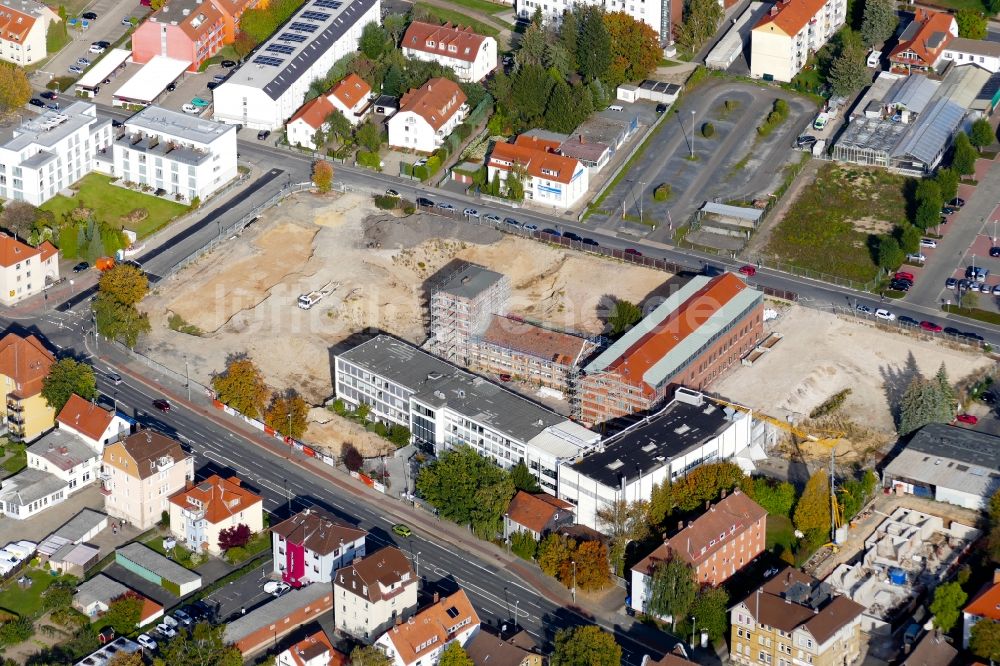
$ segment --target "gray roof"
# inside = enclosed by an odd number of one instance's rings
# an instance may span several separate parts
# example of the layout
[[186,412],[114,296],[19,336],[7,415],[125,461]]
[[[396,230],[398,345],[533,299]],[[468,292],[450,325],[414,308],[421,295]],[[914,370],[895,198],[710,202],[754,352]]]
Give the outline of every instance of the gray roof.
[[57,491],[68,486],[68,483],[53,474],[32,468],[27,468],[15,476],[5,479],[0,494],[0,501],[25,506],[35,501],[51,495]]
[[892,157],[911,157],[927,165],[932,165],[945,151],[965,115],[965,109],[947,99],[938,99],[921,115],[900,143],[892,152]]
[[952,40],[944,50],[1000,58],[1000,43],[986,40],[979,40],[959,37]]
[[700,405],[675,399],[659,412],[606,440],[602,451],[587,456],[571,466],[573,470],[608,487],[619,487],[622,477],[644,476],[669,464],[672,459],[678,457],[710,440],[729,428],[733,420],[740,417],[739,413],[706,400]]
[[125,121],[125,130],[139,130],[157,134],[162,133],[174,136],[181,140],[206,145],[210,144],[225,134],[231,132],[236,133],[236,126],[213,121],[157,106],[148,106]]
[[764,210],[760,209],[722,204],[711,202],[705,202],[700,209],[701,211],[721,216],[744,220],[753,222],[757,222],[764,214]]
[[418,401],[439,408],[447,405],[452,409],[525,443],[541,433],[548,427],[566,422],[565,418],[550,410],[485,379],[399,340],[386,335],[381,335],[340,355],[339,357],[410,389]]
[[106,604],[112,600],[119,597],[128,592],[130,588],[110,578],[102,573],[79,585],[73,598],[73,603],[81,607],[86,607],[98,602]]
[[250,635],[260,629],[275,624],[288,617],[295,611],[314,603],[326,595],[332,595],[332,589],[329,584],[315,583],[296,590],[292,590],[277,598],[240,617],[226,625],[223,640],[227,643],[235,643]]
[[107,521],[108,517],[106,514],[87,508],[85,508],[50,535],[64,538],[72,542],[78,542],[94,528],[98,526],[102,521]]
[[888,104],[901,106],[910,111],[918,114],[923,112],[940,85],[939,81],[932,80],[921,74],[912,74],[894,83],[884,102]]
[[[306,2],[295,15],[273,34],[271,38],[257,49],[235,73],[215,91],[217,92],[232,83],[262,89],[272,100],[276,100],[312,66],[314,62],[349,31],[380,0],[342,0],[343,4],[337,9],[327,9]],[[308,23],[314,27],[314,31],[293,33],[307,38],[298,43],[281,39],[292,30],[295,23]],[[317,11],[330,16],[324,21],[303,18],[302,14],[308,11]],[[271,45],[292,47],[293,51],[287,55],[267,51]],[[257,58],[271,56],[281,61],[279,65],[267,65],[254,62]]]
[[443,280],[437,283],[434,288],[460,298],[469,299],[474,298],[505,278],[505,276],[499,273],[474,264],[465,264],[461,269],[445,276]]
[[81,128],[94,123],[90,130],[92,132],[112,122],[109,118],[99,119],[94,114],[97,108],[92,104],[75,100],[65,108],[59,111],[47,110],[38,116],[21,124],[14,132],[14,137],[2,146],[13,151],[19,151],[34,144],[50,148]]
[[201,578],[198,574],[187,569],[138,542],[132,542],[118,549],[116,554],[158,575],[164,579],[179,585],[191,582],[200,582]]
[[986,497],[992,494],[1000,485],[1000,437],[964,428],[941,424],[928,424],[918,431],[903,450],[885,469],[885,475],[894,478],[906,478],[922,483],[966,492]]
[[85,462],[101,455],[84,442],[77,436],[62,430],[55,429],[45,435],[28,447],[28,453],[41,457],[50,464],[64,471],[68,471]]

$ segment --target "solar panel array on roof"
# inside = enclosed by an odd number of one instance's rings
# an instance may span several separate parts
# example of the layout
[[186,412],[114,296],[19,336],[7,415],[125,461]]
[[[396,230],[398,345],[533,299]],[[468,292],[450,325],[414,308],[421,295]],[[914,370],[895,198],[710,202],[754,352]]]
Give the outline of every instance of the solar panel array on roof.
[[281,41],[300,43],[305,41],[307,38],[303,35],[293,33],[289,33],[285,32],[277,38]]
[[266,47],[265,51],[288,55],[294,52],[294,47],[286,45],[278,44],[273,44]]
[[342,2],[338,0],[317,0],[312,4],[317,7],[336,10],[339,9],[342,4]]
[[300,18],[317,21],[324,22],[329,19],[331,15],[327,13],[312,11],[304,11],[300,16]]
[[265,56],[258,56],[254,58],[253,62],[257,64],[272,66],[280,66],[284,61],[283,59]]
[[297,22],[293,22],[289,27],[290,29],[302,32],[311,33],[317,30],[318,26],[314,24],[309,23]]

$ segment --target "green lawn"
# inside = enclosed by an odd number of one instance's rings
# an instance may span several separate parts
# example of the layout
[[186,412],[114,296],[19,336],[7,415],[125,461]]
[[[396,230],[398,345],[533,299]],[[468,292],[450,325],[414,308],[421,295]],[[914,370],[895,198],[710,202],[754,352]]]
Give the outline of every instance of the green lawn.
[[16,581],[21,576],[16,576],[10,579],[6,586],[0,593],[0,608],[14,612],[23,617],[32,617],[41,607],[41,595],[56,578],[47,571],[39,569],[28,569],[25,573],[34,583],[24,590]]
[[26,445],[22,443],[9,443],[5,439],[3,447],[7,456],[3,462],[3,466],[6,471],[11,474],[16,474],[22,470],[27,466]]
[[61,220],[64,213],[69,213],[77,207],[82,206],[93,209],[95,218],[100,221],[105,221],[115,226],[122,224],[121,218],[137,208],[145,208],[149,214],[146,219],[135,225],[129,225],[130,229],[136,232],[140,240],[148,236],[165,226],[171,221],[188,210],[188,207],[182,204],[112,185],[112,178],[98,173],[90,173],[72,187],[77,191],[77,196],[70,198],[59,194],[45,203],[40,208],[53,212],[57,221]]
[[492,14],[509,9],[509,5],[491,2],[488,0],[449,0],[449,2],[480,12],[488,14]]
[[765,252],[774,259],[801,268],[862,282],[872,281],[879,273],[869,248],[872,232],[889,233],[893,226],[906,222],[907,201],[904,193],[909,179],[883,170],[826,163],[819,171],[814,182],[806,186],[775,228]]
[[70,36],[62,23],[57,23],[53,22],[47,32],[46,37],[46,48],[47,52],[50,56],[61,50],[70,40]]
[[768,515],[767,519],[766,536],[766,547],[769,551],[779,545],[790,550],[796,540],[794,536],[794,528],[790,519],[782,516],[772,515]]
[[205,71],[210,66],[220,63],[224,60],[240,61],[232,45],[226,45],[215,55],[203,62],[198,71]]
[[471,27],[478,34],[495,37],[499,35],[499,30],[478,20],[472,18],[467,15],[455,10],[451,10],[419,2],[414,3],[414,10],[420,10],[432,17],[442,22],[449,22],[463,26]]
[[988,13],[985,4],[980,0],[933,0],[925,4],[932,7],[955,11],[966,9],[970,9],[979,13],[986,12]]

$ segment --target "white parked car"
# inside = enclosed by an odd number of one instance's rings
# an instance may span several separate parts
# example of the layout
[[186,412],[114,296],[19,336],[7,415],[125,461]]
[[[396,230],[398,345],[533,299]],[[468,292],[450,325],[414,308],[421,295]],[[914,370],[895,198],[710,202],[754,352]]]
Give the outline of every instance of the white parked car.
[[196,115],[200,114],[201,111],[202,110],[190,103],[187,103],[182,106],[182,112],[189,114]]
[[269,581],[263,585],[263,591],[276,597],[281,595],[291,589],[289,585],[282,581]]
[[171,638],[176,637],[177,633],[175,629],[164,623],[161,623],[156,626],[156,631],[162,636],[166,638]]
[[464,214],[466,217],[479,219],[480,215],[477,209],[471,208],[467,208],[464,210]]
[[158,645],[156,641],[147,634],[143,633],[138,636],[135,640],[144,648],[150,650],[156,650]]
[[994,295],[1000,295],[1000,284],[993,286],[992,293]]
[[885,309],[876,309],[874,314],[876,318],[888,321],[894,321],[896,318],[895,314],[892,313]]
[[906,255],[906,261],[914,263],[924,263],[926,260],[926,256],[922,253],[916,253]]
[[927,248],[936,248],[937,244],[935,240],[926,238],[920,239],[920,246]]
[[179,622],[176,619],[169,615],[164,615],[162,619],[162,623],[172,628],[176,628],[179,626]]

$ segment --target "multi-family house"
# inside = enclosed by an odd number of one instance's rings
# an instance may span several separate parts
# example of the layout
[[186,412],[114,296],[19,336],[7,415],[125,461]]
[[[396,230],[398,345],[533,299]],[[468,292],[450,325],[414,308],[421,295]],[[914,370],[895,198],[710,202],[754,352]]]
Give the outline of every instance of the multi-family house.
[[724,582],[764,551],[766,539],[766,511],[737,488],[732,494],[725,496],[715,505],[710,505],[703,514],[680,529],[664,543],[632,568],[632,607],[646,613],[651,581],[655,570],[660,563],[676,557],[691,565],[698,583],[715,586]]
[[131,422],[114,410],[84,399],[73,393],[56,418],[59,430],[73,435],[86,443],[99,455],[105,446],[131,430]]
[[846,20],[846,0],[778,0],[751,30],[751,46],[750,71],[751,77],[771,81],[790,82],[806,63],[810,55],[820,49],[832,36]]
[[426,664],[436,664],[444,648],[451,642],[457,642],[464,647],[480,629],[480,619],[464,590],[460,589],[452,595],[441,597],[435,592],[432,603],[404,622],[394,625],[374,642],[388,656],[392,666],[414,666]]
[[140,529],[149,529],[166,514],[169,515],[169,498],[175,493],[185,488],[186,484],[194,478],[194,458],[184,451],[179,442],[157,432],[146,429],[106,446],[103,453],[101,470],[102,492],[105,496],[105,510],[111,517],[123,519]]
[[430,62],[435,62],[453,69],[460,80],[466,82],[479,82],[497,68],[497,44],[494,38],[477,34],[469,27],[452,26],[449,22],[442,26],[420,21],[412,21],[408,27],[401,43],[403,55],[408,58]]
[[280,575],[285,582],[295,587],[311,583],[329,583],[338,569],[355,559],[365,555],[366,531],[346,524],[327,512],[316,508],[308,508],[271,527],[274,574]]
[[484,625],[464,646],[467,654],[474,666],[542,666],[543,656],[538,652],[537,645],[524,629],[505,639]]
[[59,277],[59,250],[47,240],[34,247],[26,244],[7,234],[0,233],[0,302],[9,305],[42,292],[45,287],[57,281]]
[[25,67],[47,58],[47,33],[50,25],[61,21],[59,15],[49,7],[33,0],[4,0],[0,5],[0,59]]
[[325,631],[320,629],[277,655],[275,659],[275,666],[343,666],[348,663],[347,656],[335,649]]
[[5,394],[4,413],[9,435],[24,441],[32,441],[54,426],[55,411],[41,395],[43,381],[56,359],[37,337],[30,335],[23,337],[10,331],[0,339],[0,389]]
[[[95,105],[75,100],[59,111],[48,110],[21,123],[13,132],[11,139],[0,145],[0,198],[26,201],[37,207],[95,169],[95,155],[110,148],[113,140],[112,122],[110,118],[97,118]],[[2,293],[8,295],[9,286]]]
[[932,70],[952,41],[959,37],[957,22],[953,15],[945,12],[937,12],[919,7],[915,12],[913,20],[906,26],[898,39],[897,44],[890,52],[888,58],[893,70],[904,73],[925,72]]
[[29,469],[35,469],[52,474],[64,482],[66,489],[66,497],[96,482],[100,472],[100,449],[95,449],[79,438],[61,429],[55,429],[40,438],[27,448],[27,464]]
[[589,171],[577,159],[558,154],[559,143],[530,136],[519,136],[514,143],[497,142],[486,162],[490,183],[496,176],[506,189],[508,180],[512,175],[521,181],[525,200],[558,208],[568,208],[573,206],[586,194],[589,184]]
[[203,201],[237,177],[237,128],[232,126],[160,107],[148,106],[125,121],[124,132],[115,140],[113,148],[114,174],[124,180],[145,185],[190,202],[197,198]]
[[534,539],[539,540],[547,533],[574,522],[573,504],[546,493],[530,493],[519,490],[511,500],[504,516],[504,537],[508,538],[511,534],[521,531],[530,533]]
[[963,638],[962,647],[968,649],[972,629],[979,621],[987,621],[996,623],[1000,622],[1000,568],[994,572],[993,581],[982,590],[963,610]]
[[371,108],[370,98],[372,88],[356,74],[351,73],[335,85],[330,91],[307,102],[299,108],[286,125],[286,132],[288,143],[316,150],[316,134],[329,131],[329,119],[331,114],[338,112],[352,125],[357,125],[366,117]]
[[[560,24],[565,13],[589,5],[595,5],[609,12],[624,12],[633,18],[646,24],[658,33],[661,47],[673,45],[673,31],[682,21],[685,3],[681,0],[649,0],[637,2],[630,0],[514,0],[516,12],[520,19],[529,20],[539,11],[545,24]],[[737,4],[737,0],[721,0],[719,4],[727,10]]]
[[334,615],[337,628],[360,640],[371,642],[384,631],[416,609],[419,581],[407,558],[399,549],[389,546],[356,560],[337,571],[334,578]]
[[156,56],[164,56],[190,63],[188,72],[197,72],[202,64],[225,46],[233,42],[243,13],[257,5],[258,0],[168,0],[136,28],[132,35],[132,58],[134,62],[144,64]]
[[469,109],[466,103],[467,98],[457,83],[443,78],[433,78],[419,88],[411,90],[403,95],[398,112],[391,117],[388,122],[389,146],[424,153],[432,153],[443,144],[445,139],[467,116]]
[[221,532],[243,525],[247,526],[253,535],[263,530],[263,505],[261,497],[242,486],[241,480],[236,477],[223,478],[215,474],[195,484],[189,483],[187,487],[170,498],[170,531],[190,550],[220,555],[223,549],[219,544]]
[[766,583],[730,609],[731,635],[730,659],[741,666],[790,666],[804,664],[812,666],[848,666],[859,660],[862,654],[861,619],[864,607],[845,596],[837,596],[829,586],[798,570],[790,567],[780,572]]

